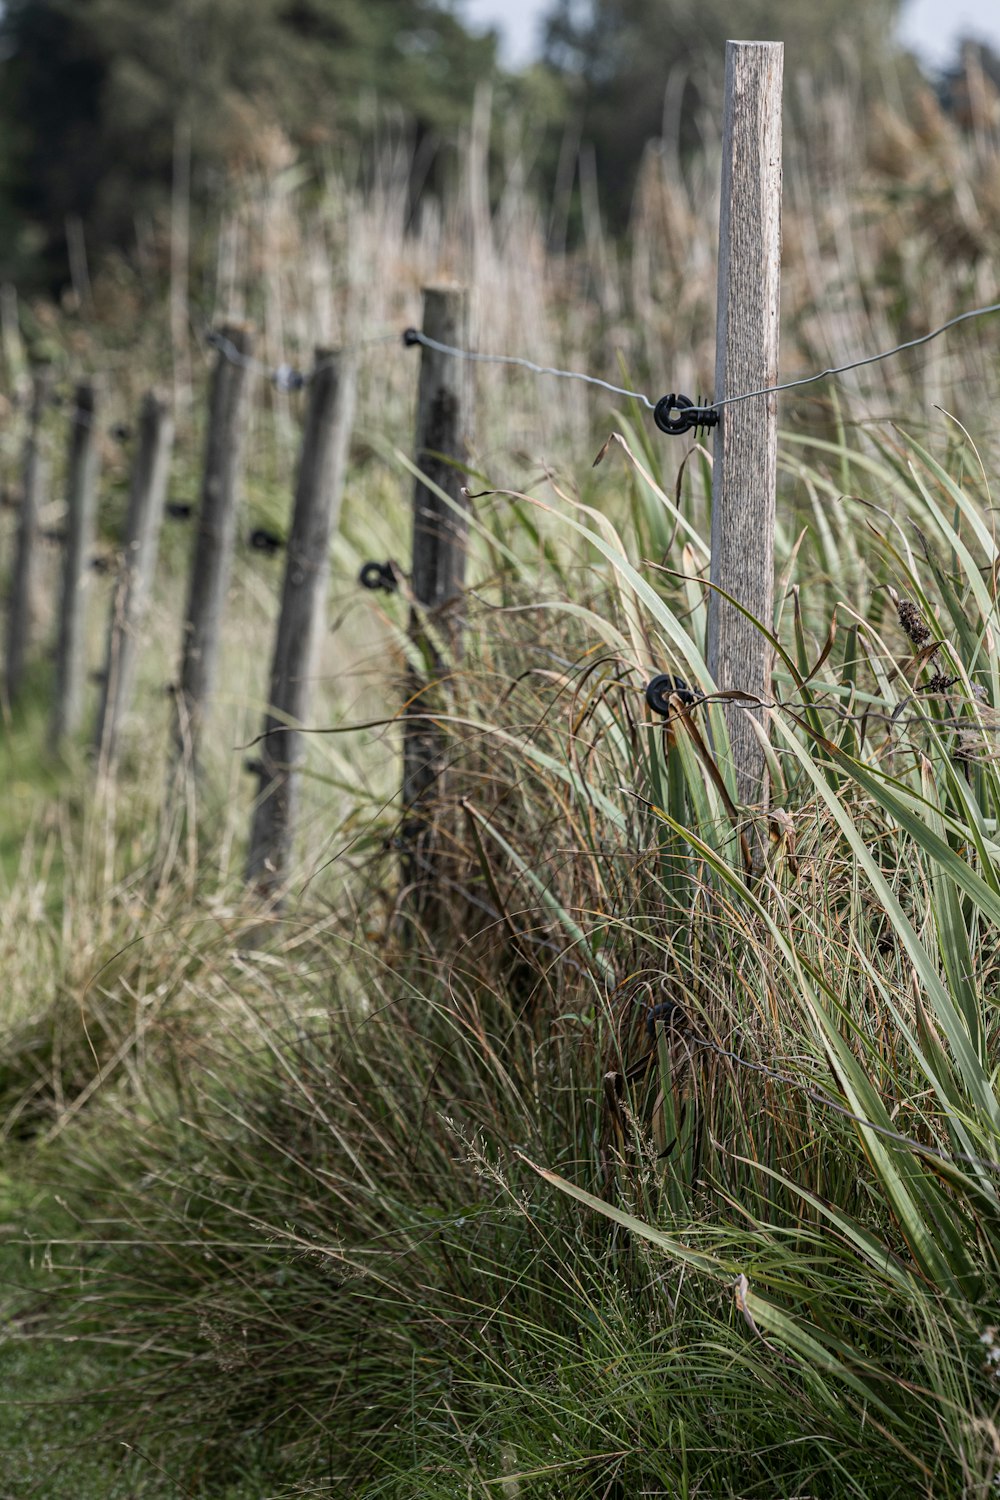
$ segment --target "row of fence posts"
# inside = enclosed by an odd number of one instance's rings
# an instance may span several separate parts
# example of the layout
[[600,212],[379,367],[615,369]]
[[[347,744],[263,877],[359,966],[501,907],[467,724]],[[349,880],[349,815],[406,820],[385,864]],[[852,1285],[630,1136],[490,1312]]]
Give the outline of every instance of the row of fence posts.
[[[435,864],[429,807],[443,769],[444,745],[439,721],[449,664],[460,654],[468,506],[463,484],[471,417],[471,365],[423,344],[421,351],[417,411],[409,633],[413,644],[404,688],[401,852],[404,884],[412,892],[433,885]],[[318,349],[308,399],[264,724],[255,769],[259,781],[249,839],[246,879],[264,897],[278,904],[288,883],[303,728],[310,717],[312,666],[325,619],[330,544],[337,527],[355,402],[356,370],[352,353]],[[729,42],[726,61],[715,400],[773,384],[778,370],[782,44]],[[770,689],[770,647],[751,619],[772,620],[776,447],[774,395],[722,407],[715,442],[708,666],[717,687],[764,701]],[[217,672],[221,628],[234,550],[254,333],[245,326],[224,326],[219,333],[175,704],[173,748],[178,775],[196,775],[202,731]],[[144,400],[109,630],[94,748],[103,773],[112,774],[135,676],[137,650],[154,573],[173,435],[169,406],[152,391]],[[93,379],[78,385],[73,408],[52,735],[54,749],[79,730],[85,676],[84,622],[95,522],[102,384]],[[9,704],[20,692],[29,646],[32,581],[45,476],[39,426],[53,386],[50,371],[35,373],[7,624],[6,693]],[[739,800],[766,798],[764,728],[745,708],[725,704]],[[424,290],[422,332],[435,343],[469,348],[469,311],[466,291],[451,287]]]
[[[303,729],[309,720],[315,660],[325,626],[331,542],[337,531],[356,399],[357,370],[355,353],[317,348],[308,394],[264,722],[252,768],[258,779],[247,854],[246,879],[263,897],[280,904],[289,878]],[[464,582],[466,533],[462,473],[472,404],[464,371],[454,361],[424,348],[419,378],[415,460],[429,482],[415,482],[409,631],[429,676],[424,681],[411,660],[405,682],[402,861],[407,882],[415,885],[428,858],[426,813],[441,761],[440,737],[428,720],[433,682],[446,672],[445,655],[459,648],[458,602]],[[198,773],[201,739],[218,672],[221,629],[235,548],[254,340],[251,328],[226,324],[219,331],[177,681],[173,688],[172,785],[188,784]],[[99,776],[114,776],[135,681],[138,655],[152,591],[174,439],[174,424],[168,401],[152,390],[143,399],[112,598],[93,747]],[[94,550],[104,393],[99,379],[79,383],[72,403],[50,747],[55,753],[80,732],[87,676],[86,619]],[[7,614],[5,693],[8,706],[17,703],[31,649],[42,500],[47,491],[47,464],[40,426],[54,389],[51,369],[41,368],[34,374]],[[465,345],[468,339],[468,302],[465,290],[450,287],[425,290],[423,331],[432,339]]]

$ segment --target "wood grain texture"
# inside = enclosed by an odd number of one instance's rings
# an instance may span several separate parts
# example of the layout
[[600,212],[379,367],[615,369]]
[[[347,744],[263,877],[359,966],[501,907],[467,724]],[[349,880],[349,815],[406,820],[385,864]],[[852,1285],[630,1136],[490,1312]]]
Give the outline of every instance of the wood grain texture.
[[[781,233],[782,131],[781,102],[783,47],[781,43],[727,43],[717,316],[716,399],[775,384],[778,370]],[[722,408],[714,448],[711,580],[770,629],[773,621],[776,454],[776,399],[773,394]],[[757,700],[770,695],[771,648],[756,627],[713,590],[709,603],[708,663],[719,690],[743,690]],[[765,797],[763,751],[746,708],[733,705],[726,708],[738,797],[752,804]]]
[[[426,716],[441,702],[442,690],[437,687],[461,649],[461,602],[465,576],[468,501],[462,493],[467,479],[460,466],[465,462],[471,409],[469,365],[456,358],[422,346],[418,392],[415,460],[422,474],[448,497],[447,501],[420,479],[414,485],[410,634],[423,668],[408,668],[406,692],[408,707],[404,715],[403,822],[401,837],[404,885],[412,891],[427,890],[435,884],[431,803],[443,766],[443,735]],[[422,332],[437,342],[461,348],[469,348],[468,292],[457,287],[432,287],[424,290]]]
[[246,876],[261,895],[279,903],[287,879],[294,832],[302,738],[299,726],[308,721],[317,654],[326,620],[331,539],[338,526],[356,400],[357,367],[354,355],[317,349],[296,488],[294,510],[270,677],[269,704],[259,748],[259,790],[252,821]]
[[97,379],[78,384],[72,411],[68,468],[66,527],[56,660],[55,704],[51,730],[51,745],[54,751],[80,727],[86,675],[86,619],[92,580],[91,560],[96,530],[97,492],[100,453],[99,432],[103,396]]
[[[437,617],[439,626],[452,635],[458,633],[444,611],[453,616],[464,585],[468,505],[462,493],[466,475],[454,465],[463,463],[467,453],[465,424],[468,420],[468,365],[453,357],[425,347],[421,349],[415,453],[416,464],[430,482],[449,497],[450,505],[423,481],[415,481],[413,504],[412,596],[423,610]],[[424,289],[423,333],[437,342],[466,349],[469,335],[467,291],[459,288],[437,287]]]
[[[193,768],[197,766],[199,739],[214,686],[222,622],[233,558],[246,431],[245,411],[249,369],[238,359],[229,359],[220,348],[213,375],[198,522],[193,547],[183,639],[179,688],[176,697],[175,745],[178,752],[190,755]],[[238,357],[251,358],[254,341],[253,331],[245,325],[224,325],[218,332],[235,349]]]
[[51,398],[54,376],[51,367],[42,367],[33,374],[32,401],[24,456],[22,494],[8,597],[5,690],[8,704],[13,704],[19,693],[36,623],[37,553],[40,508],[46,496],[49,479],[47,458],[41,426],[43,414]]
[[95,746],[102,768],[109,771],[117,760],[121,725],[131,700],[138,652],[156,565],[174,434],[174,421],[168,402],[153,390],[146,393],[140,415],[137,448],[131,478],[129,497],[122,539],[120,567],[113,595],[100,703],[95,730]]

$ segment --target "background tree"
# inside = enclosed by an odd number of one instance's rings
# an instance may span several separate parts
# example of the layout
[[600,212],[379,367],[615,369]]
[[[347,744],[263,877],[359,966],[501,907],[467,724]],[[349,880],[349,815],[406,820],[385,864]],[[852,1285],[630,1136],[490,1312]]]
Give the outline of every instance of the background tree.
[[467,113],[477,81],[495,72],[496,37],[471,35],[461,25],[452,0],[160,0],[10,0],[2,20],[0,132],[13,134],[9,199],[15,211],[44,231],[49,272],[57,279],[63,273],[65,224],[71,214],[86,221],[90,242],[98,247],[131,240],[136,212],[160,203],[171,176],[175,129],[180,119],[191,132],[196,197],[215,192],[233,156],[245,148],[254,121],[277,124],[303,144],[351,142],[364,138],[375,100],[394,107],[425,136],[446,136]]
[[[554,0],[546,25],[544,53],[548,65],[561,75],[582,120],[583,136],[595,146],[598,173],[607,205],[620,223],[627,216],[637,167],[647,140],[676,130],[683,146],[693,144],[698,131],[698,103],[715,103],[714,95],[721,91],[725,39],[786,41],[789,53],[786,75],[793,82],[797,73],[827,74],[839,54],[864,73],[877,68],[890,54],[899,0],[751,0],[741,0],[735,21],[732,0]],[[786,85],[787,103],[794,107],[795,90]],[[672,105],[672,118],[664,120],[665,99]]]

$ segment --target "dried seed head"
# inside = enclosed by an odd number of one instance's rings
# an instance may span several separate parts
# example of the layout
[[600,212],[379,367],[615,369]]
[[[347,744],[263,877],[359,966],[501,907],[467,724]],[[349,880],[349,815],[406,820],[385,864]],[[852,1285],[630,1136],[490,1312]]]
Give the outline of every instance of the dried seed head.
[[918,607],[913,601],[904,599],[897,602],[897,612],[900,626],[913,645],[918,648],[926,644],[931,639],[931,634]]
[[960,680],[955,677],[950,677],[938,672],[927,683],[923,691],[929,694],[938,694],[945,693]]

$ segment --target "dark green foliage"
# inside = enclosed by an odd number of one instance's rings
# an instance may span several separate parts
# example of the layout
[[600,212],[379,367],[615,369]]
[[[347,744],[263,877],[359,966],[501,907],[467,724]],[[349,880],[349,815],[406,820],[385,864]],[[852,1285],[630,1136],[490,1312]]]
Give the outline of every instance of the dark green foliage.
[[140,0],[14,0],[3,21],[3,115],[16,124],[10,198],[19,215],[45,229],[47,270],[58,281],[63,277],[66,216],[83,218],[91,245],[131,245],[137,213],[163,204],[171,182],[176,145],[191,136],[194,201],[206,204],[220,197],[229,174],[256,165],[262,146],[278,126],[301,148],[332,150],[371,140],[380,112],[391,106],[428,145],[429,155],[467,113],[477,83],[494,72],[495,38],[468,34],[447,4],[423,0],[220,0],[208,5],[172,0],[152,7]]

